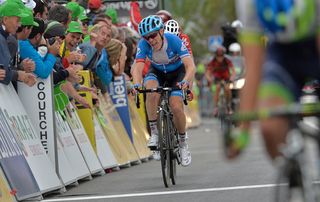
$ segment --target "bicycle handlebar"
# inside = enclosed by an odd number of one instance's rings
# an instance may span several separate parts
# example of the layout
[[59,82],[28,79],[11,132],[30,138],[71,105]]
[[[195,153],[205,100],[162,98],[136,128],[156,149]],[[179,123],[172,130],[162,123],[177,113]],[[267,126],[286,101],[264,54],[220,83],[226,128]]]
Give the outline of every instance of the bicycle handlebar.
[[[154,93],[169,92],[177,90],[181,90],[181,88],[177,87],[155,87],[157,88],[143,89],[138,89],[137,87],[136,91],[139,92],[135,94],[135,100],[137,108],[140,108],[140,104],[139,93]],[[182,90],[183,101],[186,106],[188,104],[187,99],[187,90]]]
[[230,116],[230,119],[237,122],[242,121],[251,121],[261,119],[266,119],[274,117],[290,117],[294,116],[297,117],[318,116],[320,115],[320,101],[319,103],[299,104],[298,103],[287,105],[289,106],[282,106],[271,109],[265,109],[254,112],[238,113],[235,114]]

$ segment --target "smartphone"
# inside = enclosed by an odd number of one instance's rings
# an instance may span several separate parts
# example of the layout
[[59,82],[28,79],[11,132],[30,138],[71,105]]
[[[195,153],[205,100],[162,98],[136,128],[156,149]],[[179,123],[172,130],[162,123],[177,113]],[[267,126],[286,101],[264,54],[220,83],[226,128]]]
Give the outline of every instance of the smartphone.
[[2,64],[0,64],[0,69],[4,69],[4,65]]

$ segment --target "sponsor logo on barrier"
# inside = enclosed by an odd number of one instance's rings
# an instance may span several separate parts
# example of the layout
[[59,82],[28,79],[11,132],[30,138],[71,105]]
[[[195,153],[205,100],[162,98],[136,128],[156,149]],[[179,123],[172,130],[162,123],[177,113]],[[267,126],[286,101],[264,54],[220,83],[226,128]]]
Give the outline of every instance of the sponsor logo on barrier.
[[115,77],[113,84],[112,82],[113,87],[109,88],[113,90],[113,93],[109,93],[112,95],[112,100],[113,98],[114,102],[115,107],[123,107],[127,106],[127,102],[126,95],[125,91],[126,91],[124,83],[124,81],[123,77]]

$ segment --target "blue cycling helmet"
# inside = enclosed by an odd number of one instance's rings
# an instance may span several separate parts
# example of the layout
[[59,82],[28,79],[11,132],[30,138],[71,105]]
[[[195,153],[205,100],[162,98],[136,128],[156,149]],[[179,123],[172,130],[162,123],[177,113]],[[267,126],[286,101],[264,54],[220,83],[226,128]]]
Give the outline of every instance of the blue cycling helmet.
[[153,15],[151,15],[145,18],[139,23],[138,30],[141,36],[145,36],[153,32],[158,31],[164,27],[162,20],[159,16]]
[[258,17],[263,27],[267,30],[272,33],[287,32],[294,30],[298,35],[302,35],[309,31],[308,27],[312,26],[311,24],[313,21],[315,15],[314,4],[315,1],[311,0],[255,0],[256,9]]

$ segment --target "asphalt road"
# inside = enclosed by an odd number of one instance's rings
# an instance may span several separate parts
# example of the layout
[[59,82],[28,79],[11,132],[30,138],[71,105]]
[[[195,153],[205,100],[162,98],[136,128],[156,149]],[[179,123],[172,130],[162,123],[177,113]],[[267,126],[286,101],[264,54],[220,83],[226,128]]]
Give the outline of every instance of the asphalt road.
[[250,146],[240,158],[231,162],[226,160],[223,155],[221,143],[222,141],[218,122],[213,119],[204,119],[202,125],[198,128],[189,130],[189,146],[192,152],[192,165],[186,168],[178,167],[177,174],[177,185],[165,188],[162,181],[160,166],[159,162],[154,160],[107,174],[103,176],[94,177],[91,181],[82,181],[79,186],[73,187],[67,187],[68,192],[58,195],[45,196],[44,202],[72,201],[83,202],[178,202],[182,201],[185,202],[233,201],[240,202],[268,202],[273,200],[275,178],[276,174],[275,169],[266,155],[260,137],[257,126],[255,127],[254,134]]

